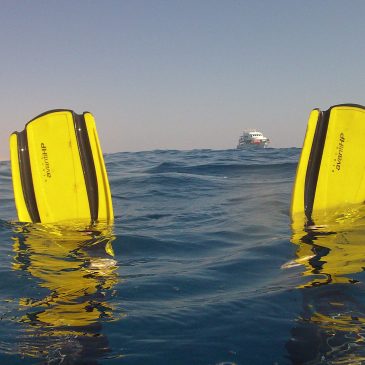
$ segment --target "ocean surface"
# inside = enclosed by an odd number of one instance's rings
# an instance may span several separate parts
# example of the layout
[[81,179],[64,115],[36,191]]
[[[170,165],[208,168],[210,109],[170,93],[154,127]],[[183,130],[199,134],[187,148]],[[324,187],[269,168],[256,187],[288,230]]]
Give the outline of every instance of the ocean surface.
[[116,218],[113,227],[68,227],[33,225],[16,222],[9,162],[0,162],[0,324],[0,364],[204,364],[208,365],[259,364],[365,364],[365,290],[364,286],[365,248],[365,225],[359,220],[343,218],[340,227],[306,229],[292,228],[289,215],[291,192],[300,150],[294,148],[255,150],[196,150],[188,151],[160,150],[148,152],[110,154],[105,156]]

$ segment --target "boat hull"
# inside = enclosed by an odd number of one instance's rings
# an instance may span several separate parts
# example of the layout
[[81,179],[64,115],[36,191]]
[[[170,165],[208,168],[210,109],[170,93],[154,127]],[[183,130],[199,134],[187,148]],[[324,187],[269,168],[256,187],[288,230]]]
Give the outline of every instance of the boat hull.
[[239,150],[246,149],[258,149],[267,148],[269,143],[268,142],[265,142],[261,143],[239,143],[241,144],[237,145],[237,149],[241,149]]

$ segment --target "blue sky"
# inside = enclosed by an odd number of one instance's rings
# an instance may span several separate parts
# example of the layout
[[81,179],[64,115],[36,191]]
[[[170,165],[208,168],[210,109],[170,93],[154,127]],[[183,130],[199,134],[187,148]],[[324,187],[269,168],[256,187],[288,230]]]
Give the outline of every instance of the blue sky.
[[0,104],[1,108],[0,131],[0,159],[8,159],[8,135],[15,130],[22,130],[26,122],[47,109],[66,108],[81,112],[88,110],[94,114],[104,152],[133,151],[157,149],[234,148],[243,129],[256,127],[271,139],[273,147],[301,146],[310,110],[316,107],[325,109],[334,104],[348,102],[365,104],[365,2],[360,0],[345,1],[331,0],[261,0],[242,1],[234,0],[201,0],[39,1],[2,0],[0,15]]

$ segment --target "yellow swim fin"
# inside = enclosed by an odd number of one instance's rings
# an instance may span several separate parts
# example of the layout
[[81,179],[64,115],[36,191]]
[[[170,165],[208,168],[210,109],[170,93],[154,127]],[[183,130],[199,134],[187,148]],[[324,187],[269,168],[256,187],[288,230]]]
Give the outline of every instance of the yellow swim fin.
[[301,155],[298,166],[292,194],[291,215],[293,221],[304,220],[310,224],[322,224],[320,220],[339,212],[343,211],[352,205],[363,204],[365,200],[365,155],[364,151],[365,139],[365,106],[351,104],[335,105],[323,112],[317,109],[313,110],[310,115]]
[[49,223],[72,221],[86,221],[90,222],[103,221],[109,222],[113,220],[113,210],[110,189],[106,170],[93,115],[87,112],[79,115],[70,110],[53,110],[42,114],[27,123],[25,129],[21,132],[14,132],[10,137],[10,152],[14,194],[19,221]]

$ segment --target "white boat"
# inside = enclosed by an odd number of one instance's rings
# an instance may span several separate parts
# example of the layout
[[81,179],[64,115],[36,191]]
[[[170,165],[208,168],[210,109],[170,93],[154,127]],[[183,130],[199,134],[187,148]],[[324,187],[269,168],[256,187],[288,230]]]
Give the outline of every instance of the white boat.
[[247,130],[243,131],[243,133],[240,137],[238,142],[237,149],[243,149],[252,147],[259,148],[266,148],[270,142],[271,141],[260,132],[254,129],[249,129],[251,130]]

